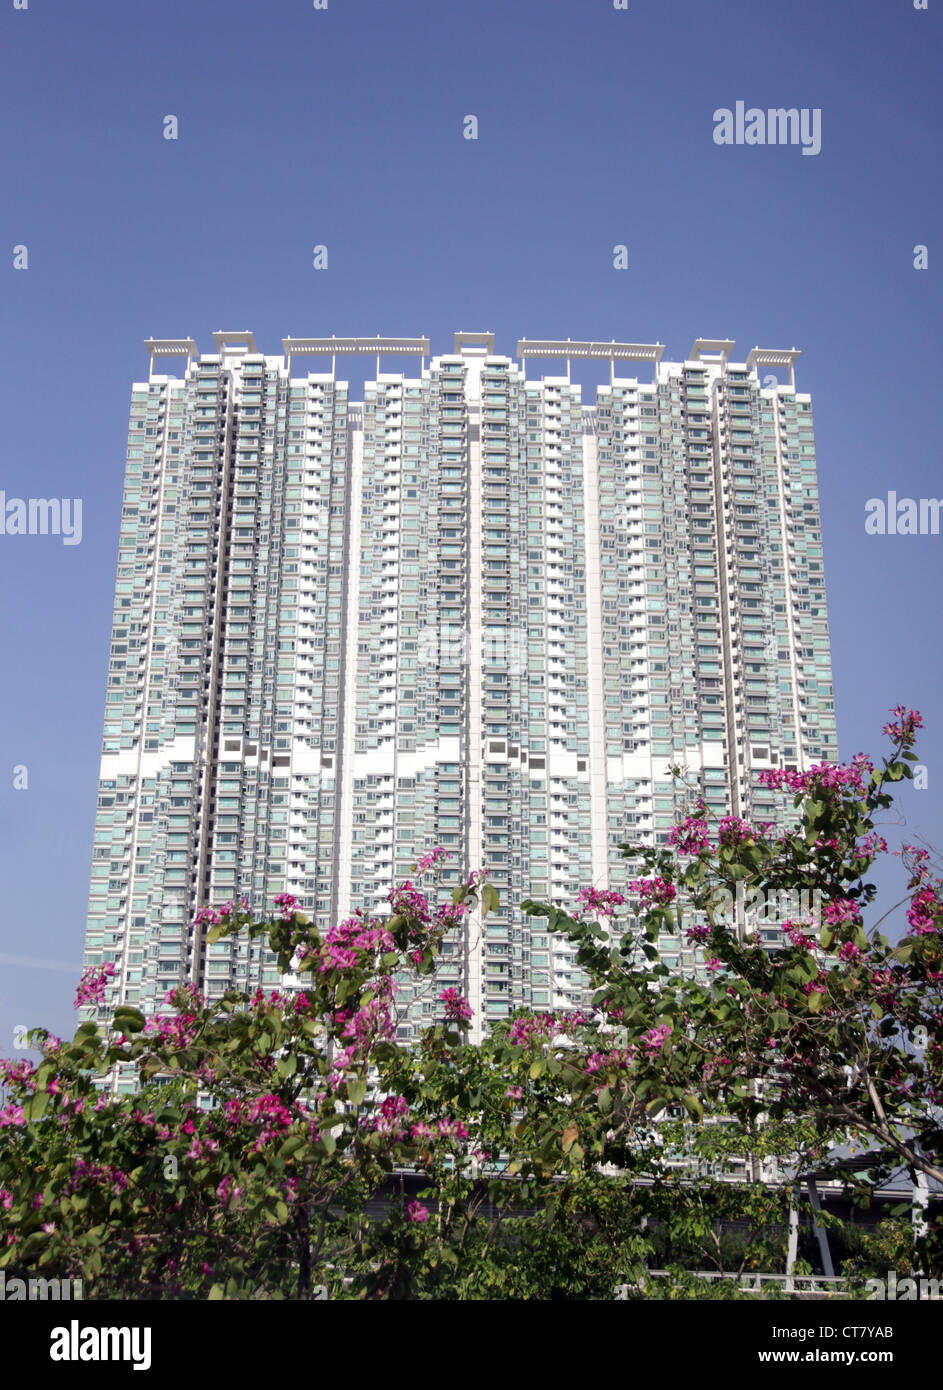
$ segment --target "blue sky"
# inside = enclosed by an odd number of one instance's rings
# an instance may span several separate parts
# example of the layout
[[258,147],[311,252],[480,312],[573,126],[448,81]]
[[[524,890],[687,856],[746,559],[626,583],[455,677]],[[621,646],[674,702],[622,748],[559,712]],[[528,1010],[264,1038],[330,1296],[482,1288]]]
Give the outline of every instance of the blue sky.
[[[192,335],[209,352],[213,330],[253,329],[260,351],[278,352],[285,334],[426,334],[444,352],[455,330],[492,330],[503,353],[522,336],[662,341],[669,357],[686,357],[696,336],[736,339],[740,358],[754,345],[802,348],[797,385],[813,394],[841,755],[878,747],[887,708],[901,700],[922,710],[928,727],[918,747],[929,787],[906,794],[890,842],[920,836],[943,847],[939,794],[943,781],[939,601],[943,536],[866,536],[864,503],[871,497],[941,495],[935,347],[940,317],[940,0],[917,12],[910,0],[796,0],[788,5],[637,0],[617,12],[609,0],[333,1],[166,0],[148,8],[118,0],[29,0],[26,11],[0,0],[0,187],[0,388],[4,425],[0,488],[10,497],[82,497],[83,543],[67,548],[58,537],[0,537],[0,882],[0,1055],[9,1053],[17,1023],[72,1030],[71,1000],[82,952],[131,382],[147,377],[144,337]],[[821,109],[822,152],[810,158],[797,147],[715,146],[713,112],[736,105]],[[479,140],[462,139],[465,115],[478,116]],[[328,270],[312,269],[315,244],[328,246]],[[13,790],[13,766],[26,764],[29,789]],[[613,246],[628,247],[628,270],[613,270]],[[16,245],[28,246],[29,270],[12,269]],[[929,269],[913,269],[915,245],[928,246]],[[164,116],[178,117],[179,139],[163,139]],[[888,894],[903,880],[885,872]]]

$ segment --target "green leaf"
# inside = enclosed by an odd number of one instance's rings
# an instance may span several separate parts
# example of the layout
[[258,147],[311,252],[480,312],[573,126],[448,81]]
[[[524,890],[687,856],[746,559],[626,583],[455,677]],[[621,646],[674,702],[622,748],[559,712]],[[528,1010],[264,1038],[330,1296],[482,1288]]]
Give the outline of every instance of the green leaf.
[[612,1109],[612,1095],[610,1087],[606,1086],[601,1089],[599,1094],[597,1103],[601,1114],[606,1115],[610,1114]]
[[298,1060],[296,1055],[292,1053],[284,1057],[279,1058],[276,1064],[279,1074],[283,1077],[287,1078],[294,1075],[297,1071],[298,1064]]
[[51,1061],[47,1061],[40,1065],[34,1077],[35,1086],[38,1091],[46,1091],[49,1080],[57,1073],[58,1069],[57,1064]]
[[365,1079],[354,1081],[350,1081],[347,1085],[347,1097],[351,1104],[359,1106],[365,1099],[367,1088],[367,1083]]
[[23,1108],[25,1116],[31,1120],[35,1120],[41,1117],[47,1109],[49,1101],[49,1095],[48,1091],[37,1091],[32,1095]]
[[683,1097],[683,1103],[685,1107],[692,1116],[700,1122],[703,1118],[704,1111],[702,1103],[696,1096],[688,1094]]
[[278,1151],[277,1157],[282,1160],[286,1159],[303,1147],[308,1142],[306,1134],[291,1134],[284,1142],[281,1146]]
[[563,1131],[561,1137],[561,1143],[564,1154],[569,1153],[575,1144],[579,1133],[578,1125],[575,1123],[570,1123]]

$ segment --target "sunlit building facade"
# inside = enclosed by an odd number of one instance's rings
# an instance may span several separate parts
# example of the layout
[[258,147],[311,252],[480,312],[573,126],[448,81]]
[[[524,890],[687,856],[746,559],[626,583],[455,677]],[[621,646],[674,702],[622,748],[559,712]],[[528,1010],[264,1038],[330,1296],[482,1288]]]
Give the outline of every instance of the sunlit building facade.
[[[756,785],[756,769],[805,765],[837,755],[811,401],[795,389],[796,351],[754,351],[736,362],[731,342],[698,340],[685,361],[665,361],[662,345],[520,341],[513,356],[497,355],[492,334],[456,334],[452,352],[434,356],[426,339],[285,339],[281,355],[260,354],[251,333],[217,333],[212,355],[189,340],[149,340],[150,379],[133,385],[85,959],[118,962],[110,996],[153,1010],[177,981],[192,980],[209,994],[281,983],[274,961],[257,941],[208,944],[192,923],[198,907],[246,894],[257,913],[287,890],[324,926],[355,908],[381,910],[418,855],[438,843],[451,852],[443,883],[485,865],[502,906],[451,944],[435,989],[456,983],[470,996],[477,1031],[516,1007],[567,1008],[585,1001],[569,947],[518,908],[527,897],[570,904],[585,885],[627,889],[621,842],[662,840],[694,789],[715,812],[776,821],[782,799]],[[377,369],[354,403],[336,358],[376,353]],[[401,991],[402,1038],[433,1014],[435,994]],[[570,369],[600,364],[590,403]],[[662,943],[670,964],[694,964],[676,937]],[[186,359],[182,376],[162,374],[169,358]],[[686,768],[688,792],[671,778],[670,766]]]

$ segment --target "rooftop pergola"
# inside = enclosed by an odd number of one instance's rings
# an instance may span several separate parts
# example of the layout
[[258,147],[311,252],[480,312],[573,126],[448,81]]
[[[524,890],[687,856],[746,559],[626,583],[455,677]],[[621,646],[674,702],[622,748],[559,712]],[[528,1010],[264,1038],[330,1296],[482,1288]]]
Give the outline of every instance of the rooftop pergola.
[[199,356],[199,350],[194,338],[162,339],[148,338],[145,342],[145,346],[148,352],[150,365],[150,379],[155,375],[155,366],[157,359],[187,357],[187,367],[194,358]]
[[789,384],[791,389],[795,390],[795,365],[802,351],[794,348],[790,350],[780,350],[762,349],[755,347],[747,357],[746,365],[751,368],[757,368],[764,366],[779,368],[787,368],[789,373]]
[[527,358],[562,359],[566,361],[568,380],[570,375],[570,364],[572,360],[608,361],[610,365],[610,382],[614,376],[614,363],[618,361],[651,362],[656,371],[666,348],[661,344],[641,344],[616,342],[565,340],[522,340],[517,343],[517,357],[526,364]]
[[[539,358],[565,362],[568,381],[573,360],[609,362],[612,383],[617,362],[651,363],[656,376],[665,351],[665,345],[609,341],[519,339],[515,357],[525,365],[528,359]],[[422,371],[430,354],[429,337],[380,336],[371,337],[287,337],[281,340],[285,359],[290,371],[292,359],[304,357],[331,357],[333,373],[338,356],[375,355],[378,375],[382,356],[420,358]],[[194,338],[149,338],[144,342],[150,358],[150,377],[164,359],[186,357],[188,367],[200,354]],[[796,350],[753,348],[745,362],[749,369],[768,367],[788,370],[790,388],[795,390],[795,365],[802,351]],[[217,332],[212,334],[218,352],[223,359],[259,354],[252,332]],[[726,366],[735,345],[733,341],[697,338],[687,361]],[[494,356],[495,334],[490,332],[459,332],[454,335],[454,355]]]
[[361,354],[375,355],[377,359],[377,373],[381,356],[419,356],[423,363],[430,353],[430,340],[426,338],[396,337],[382,337],[378,335],[374,338],[348,337],[308,337],[298,338],[286,337],[281,341],[289,369],[293,358],[305,356],[331,356],[333,372],[337,357]]

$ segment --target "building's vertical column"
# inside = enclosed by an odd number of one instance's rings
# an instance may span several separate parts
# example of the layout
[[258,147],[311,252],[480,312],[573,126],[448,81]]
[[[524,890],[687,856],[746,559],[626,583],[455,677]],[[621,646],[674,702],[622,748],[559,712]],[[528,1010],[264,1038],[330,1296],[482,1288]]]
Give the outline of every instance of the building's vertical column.
[[795,393],[792,388],[779,387],[776,393],[776,431],[780,521],[785,572],[786,604],[791,630],[791,668],[796,733],[796,762],[800,768],[821,760],[833,760],[838,756],[824,577],[824,569],[811,403],[808,396]]
[[[739,628],[736,585],[738,553],[737,542],[741,527],[755,525],[754,518],[735,512],[731,504],[727,434],[722,425],[723,398],[715,378],[709,382],[711,420],[713,488],[712,508],[716,526],[716,547],[718,583],[719,659],[722,666],[722,682],[724,721],[723,755],[726,774],[726,799],[732,814],[739,815],[743,809],[741,796],[743,755],[740,743],[740,677]],[[702,628],[700,636],[702,648],[712,634]],[[686,371],[686,385],[691,374]]]
[[[231,569],[230,531],[231,479],[235,449],[234,384],[232,366],[223,355],[220,384],[227,394],[219,399],[218,435],[214,452],[213,531],[210,553],[211,579],[204,616],[203,640],[206,666],[206,701],[201,765],[199,769],[200,787],[199,840],[196,849],[195,875],[199,905],[211,903],[217,886],[214,881],[213,839],[217,806],[223,683],[224,678],[223,647],[224,617],[228,600]],[[190,969],[192,982],[200,988],[207,977],[205,930],[193,925]],[[188,547],[196,539],[191,530],[188,536]]]
[[582,445],[585,534],[586,649],[589,722],[589,743],[588,760],[591,828],[592,882],[596,887],[609,887],[609,873],[607,766],[604,694],[603,653],[601,545],[599,510],[599,461],[597,443],[595,409],[587,409],[584,413]]
[[[468,500],[467,515],[467,627],[470,637],[466,658],[467,737],[465,759],[467,815],[467,861],[470,869],[483,868],[482,809],[482,663],[481,659],[482,611],[482,550],[481,523],[482,501],[481,414],[481,359],[469,355],[465,377],[465,398],[467,418]],[[467,920],[465,943],[465,970],[467,994],[473,1013],[470,1036],[472,1042],[481,1042],[485,1024],[484,957],[483,925],[479,908]]]
[[370,578],[361,571],[362,556],[361,531],[363,523],[364,467],[364,414],[361,410],[351,427],[350,478],[348,531],[349,539],[346,582],[347,602],[343,633],[345,660],[345,679],[340,746],[340,768],[334,784],[340,787],[334,878],[336,885],[336,912],[345,918],[353,906],[351,887],[354,852],[353,836],[354,814],[353,791],[354,784],[357,708],[358,638],[360,624],[363,581]]

